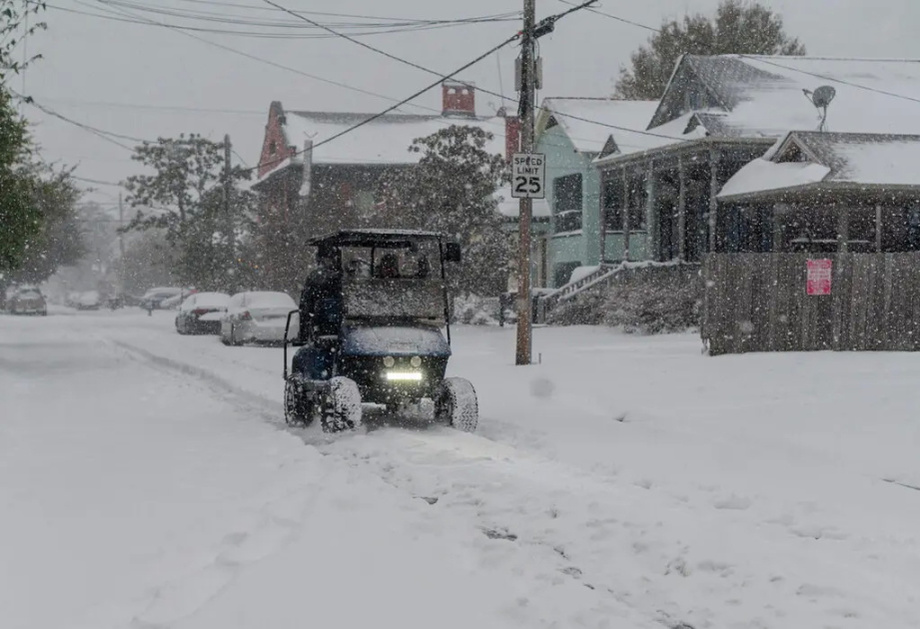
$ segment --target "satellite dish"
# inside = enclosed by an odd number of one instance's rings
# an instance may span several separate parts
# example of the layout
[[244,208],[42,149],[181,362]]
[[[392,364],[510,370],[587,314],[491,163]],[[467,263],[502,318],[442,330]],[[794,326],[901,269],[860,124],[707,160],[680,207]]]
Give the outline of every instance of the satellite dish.
[[836,94],[835,88],[831,86],[826,85],[819,87],[813,91],[805,89],[803,91],[806,97],[817,109],[821,111],[821,121],[819,127],[819,131],[826,131],[827,111],[828,107],[833,100]]
[[834,98],[836,94],[835,88],[831,86],[821,86],[815,90],[812,96],[812,101],[815,107],[826,108]]

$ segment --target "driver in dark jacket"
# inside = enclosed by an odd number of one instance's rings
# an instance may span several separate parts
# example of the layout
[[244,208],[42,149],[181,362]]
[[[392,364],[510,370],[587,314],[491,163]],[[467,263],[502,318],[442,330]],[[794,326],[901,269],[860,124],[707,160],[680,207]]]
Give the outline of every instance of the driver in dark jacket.
[[300,315],[300,338],[303,343],[313,337],[311,326],[317,336],[331,336],[339,334],[342,317],[342,273],[340,252],[335,247],[321,247],[317,253],[317,268],[310,273],[301,294],[299,307]]

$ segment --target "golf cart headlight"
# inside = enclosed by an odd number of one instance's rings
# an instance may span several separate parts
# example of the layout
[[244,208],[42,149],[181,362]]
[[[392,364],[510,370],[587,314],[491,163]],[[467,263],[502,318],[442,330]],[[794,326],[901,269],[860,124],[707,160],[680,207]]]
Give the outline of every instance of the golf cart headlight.
[[408,381],[417,382],[422,380],[422,373],[419,371],[385,371],[385,376],[388,381]]
[[394,366],[395,364],[395,359],[391,356],[387,356],[383,358],[383,363],[385,367],[390,368]]
[[416,368],[420,367],[422,362],[420,357],[418,356],[414,356],[410,359],[410,363],[412,367]]

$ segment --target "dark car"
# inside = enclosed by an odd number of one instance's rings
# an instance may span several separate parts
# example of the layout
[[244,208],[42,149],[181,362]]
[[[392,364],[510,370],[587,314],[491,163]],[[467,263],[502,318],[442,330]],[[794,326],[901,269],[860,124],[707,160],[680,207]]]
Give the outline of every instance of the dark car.
[[219,334],[221,324],[220,315],[226,311],[230,296],[223,293],[207,292],[193,294],[187,297],[180,306],[175,321],[176,329],[179,334]]
[[26,314],[39,315],[43,316],[47,315],[47,304],[45,299],[38,288],[33,286],[22,286],[17,288],[11,297],[8,304],[11,314]]
[[172,298],[178,297],[183,293],[183,289],[178,287],[157,287],[149,290],[142,296],[138,305],[145,310],[153,310],[162,308],[162,302]]

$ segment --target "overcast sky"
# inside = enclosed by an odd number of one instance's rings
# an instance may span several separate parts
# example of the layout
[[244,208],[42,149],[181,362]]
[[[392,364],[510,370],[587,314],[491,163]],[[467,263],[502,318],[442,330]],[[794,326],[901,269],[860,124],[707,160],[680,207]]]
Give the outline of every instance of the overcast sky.
[[[161,26],[131,24],[71,13],[64,10],[113,15],[101,0],[50,0],[45,18],[50,30],[29,40],[29,52],[44,55],[25,76],[25,91],[39,103],[77,121],[126,136],[151,139],[192,131],[219,141],[228,132],[241,158],[251,166],[257,162],[269,103],[279,99],[287,109],[375,112],[431,82],[433,77],[339,39],[258,39],[210,33],[195,34],[202,39],[380,96],[353,91],[234,54]],[[788,33],[801,37],[811,55],[832,56],[919,58],[920,3],[916,0],[766,0],[766,4],[784,16]],[[610,95],[618,69],[651,34],[645,29],[582,10],[560,22],[554,34],[541,39],[545,85],[542,95],[601,96]],[[508,22],[368,37],[363,41],[445,73],[465,64],[515,31],[519,23]],[[138,171],[138,163],[130,161],[130,152],[27,106],[25,111],[46,159],[77,166],[76,175],[115,183]],[[276,0],[290,9],[416,19],[466,18],[521,10],[523,0]],[[713,12],[719,0],[601,0],[598,9],[651,27],[686,13]],[[223,9],[211,0],[120,0],[152,8],[169,8],[261,18],[296,20],[267,6],[260,0],[227,0]],[[463,73],[460,77],[494,91],[511,95],[515,47],[510,47]],[[560,0],[536,0],[539,17],[564,11],[568,6]],[[130,10],[151,20],[215,28],[222,26]],[[86,197],[110,203],[117,197],[118,188],[103,186]],[[494,111],[498,99],[481,93],[476,101],[481,115]],[[440,95],[434,90],[415,101],[425,107],[438,108]],[[18,91],[23,84],[16,78],[11,85]],[[317,20],[343,20],[312,15]]]

